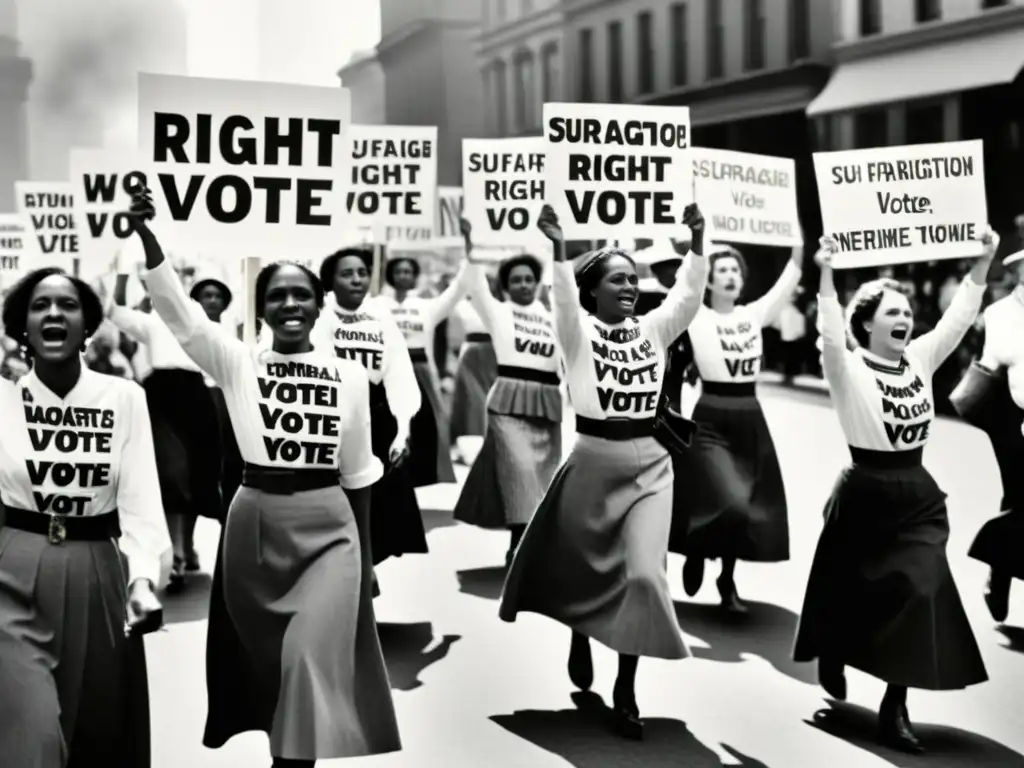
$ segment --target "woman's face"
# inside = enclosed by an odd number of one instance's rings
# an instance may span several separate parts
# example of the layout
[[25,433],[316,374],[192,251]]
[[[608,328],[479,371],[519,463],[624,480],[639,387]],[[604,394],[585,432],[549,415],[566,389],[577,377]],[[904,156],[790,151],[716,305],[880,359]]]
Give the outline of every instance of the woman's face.
[[410,291],[415,288],[416,280],[416,276],[414,268],[411,262],[407,260],[402,260],[395,263],[392,269],[392,275],[394,286],[397,290]]
[[351,255],[340,258],[337,262],[334,277],[333,290],[339,305],[345,309],[354,310],[361,305],[369,289],[370,273],[364,261],[357,256]]
[[197,299],[207,315],[211,320],[218,321],[226,308],[226,297],[221,288],[214,284],[204,284],[198,293]]
[[319,315],[319,310],[315,293],[308,277],[301,269],[293,265],[281,265],[269,280],[264,299],[263,321],[270,327],[276,339],[289,344],[294,344],[305,340],[309,335]]
[[712,295],[718,298],[735,302],[741,294],[744,284],[743,276],[739,261],[733,256],[723,256],[716,259],[709,277],[709,288]]
[[610,257],[603,266],[604,272],[597,286],[592,290],[595,300],[597,315],[609,322],[619,322],[633,315],[638,294],[638,285],[639,281],[635,266],[625,257],[616,255]]
[[883,356],[896,358],[902,355],[910,340],[914,322],[913,313],[908,298],[901,293],[891,290],[886,290],[873,317],[864,324],[870,338],[870,351]]
[[509,273],[508,279],[507,292],[511,300],[518,305],[526,306],[534,302],[537,289],[537,280],[532,269],[527,265],[516,265]]
[[41,281],[34,289],[30,298],[26,327],[26,345],[32,349],[36,359],[52,363],[64,362],[79,353],[86,339],[84,310],[77,289],[67,278],[59,275],[52,275]]

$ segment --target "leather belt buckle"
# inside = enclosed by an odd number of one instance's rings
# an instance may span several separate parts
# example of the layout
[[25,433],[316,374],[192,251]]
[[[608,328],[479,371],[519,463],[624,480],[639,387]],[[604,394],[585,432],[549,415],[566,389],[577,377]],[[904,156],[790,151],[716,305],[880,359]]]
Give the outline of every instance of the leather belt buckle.
[[67,539],[66,515],[62,514],[51,514],[49,519],[48,532],[48,539],[50,544],[55,545],[60,545]]

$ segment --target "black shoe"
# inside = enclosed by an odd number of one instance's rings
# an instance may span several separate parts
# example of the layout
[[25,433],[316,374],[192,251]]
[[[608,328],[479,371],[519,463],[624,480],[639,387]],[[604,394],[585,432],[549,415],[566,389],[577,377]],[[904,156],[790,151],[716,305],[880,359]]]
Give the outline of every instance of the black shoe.
[[170,594],[174,594],[180,592],[185,588],[184,561],[182,558],[175,557],[167,586],[166,591]]
[[610,713],[610,727],[618,735],[623,738],[636,741],[643,741],[643,723],[640,718],[638,708],[632,695],[626,696],[614,692],[613,697],[614,706]]
[[984,598],[992,617],[996,622],[1001,623],[1005,621],[1008,615],[1008,603],[1011,582],[1010,578],[996,572],[991,571]]
[[907,709],[905,704],[891,703],[883,699],[879,714],[879,741],[883,744],[899,751],[911,754],[920,754],[924,752],[924,748],[912,729]]
[[193,551],[184,557],[184,569],[186,573],[196,573],[200,572],[201,568],[198,555],[197,553]]
[[684,589],[687,595],[691,597],[695,596],[699,591],[703,583],[705,562],[704,559],[696,556],[687,556],[684,565],[682,573],[682,577]]
[[748,609],[738,596],[734,583],[731,579],[725,580],[720,577],[716,582],[722,602],[722,607],[729,613],[733,615],[740,615],[748,613]]
[[571,682],[581,691],[589,691],[593,684],[594,675],[591,648],[587,637],[573,633],[568,663],[568,672]]
[[819,684],[834,700],[845,701],[847,697],[847,682],[845,677],[843,664],[827,659],[818,659],[818,674]]

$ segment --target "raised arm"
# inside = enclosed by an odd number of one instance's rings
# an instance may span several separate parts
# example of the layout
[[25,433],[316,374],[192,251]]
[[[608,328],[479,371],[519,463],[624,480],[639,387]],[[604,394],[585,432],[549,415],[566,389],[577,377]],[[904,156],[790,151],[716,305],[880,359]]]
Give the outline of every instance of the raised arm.
[[466,286],[472,306],[489,332],[493,333],[496,320],[496,309],[501,303],[491,294],[484,267],[473,258],[473,248],[471,236],[471,227],[467,219],[460,219],[460,227],[464,240],[467,262],[465,274]]
[[128,274],[119,272],[116,276],[112,299],[105,308],[108,319],[121,331],[133,340],[139,343],[150,345],[155,331],[155,324],[160,322],[159,318],[153,315],[136,310],[128,309],[127,304],[127,292]]
[[820,334],[821,356],[823,372],[831,390],[838,393],[847,388],[847,381],[850,375],[850,360],[851,352],[847,343],[846,328],[842,307],[839,302],[834,282],[832,259],[838,251],[838,244],[829,237],[821,237],[821,246],[815,258],[820,268],[817,327]]
[[468,289],[467,264],[463,262],[454,278],[446,289],[438,296],[430,300],[426,305],[428,313],[427,325],[432,329],[448,318],[455,306],[465,295]]
[[779,278],[764,296],[748,304],[751,311],[762,327],[772,324],[791,297],[799,284],[803,270],[804,248],[802,244],[793,247],[790,258]]

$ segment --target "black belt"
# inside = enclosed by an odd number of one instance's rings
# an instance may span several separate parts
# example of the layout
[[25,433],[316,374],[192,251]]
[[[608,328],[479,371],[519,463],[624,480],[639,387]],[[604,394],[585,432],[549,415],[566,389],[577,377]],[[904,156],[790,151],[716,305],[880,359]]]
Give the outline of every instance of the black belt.
[[428,356],[425,348],[418,348],[416,349],[409,349],[409,353],[412,363],[423,363],[428,362]]
[[491,341],[491,337],[489,333],[476,332],[471,333],[467,333],[464,340],[466,342],[486,343]]
[[60,514],[41,513],[13,507],[3,507],[0,511],[0,519],[2,526],[21,531],[47,536],[51,544],[58,545],[65,541],[102,541],[121,538],[121,531],[117,510],[94,516],[71,516]]
[[854,465],[875,469],[898,469],[918,467],[922,465],[923,448],[899,451],[878,451],[848,446]]
[[331,469],[293,469],[266,467],[245,463],[243,470],[242,486],[251,489],[274,495],[291,495],[295,493],[340,486],[339,471]]
[[756,395],[756,384],[752,382],[741,383],[735,382],[714,382],[702,380],[701,385],[702,392],[712,395],[727,397],[750,397]]
[[537,370],[521,367],[514,366],[498,365],[497,370],[498,376],[501,377],[528,381],[556,386],[560,384],[559,376],[555,372]]
[[596,420],[576,415],[576,430],[578,434],[614,441],[626,441],[653,435],[656,422],[655,418],[641,419],[630,419]]

